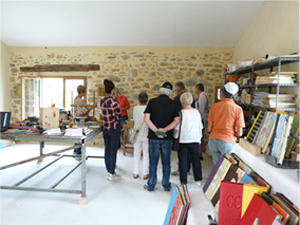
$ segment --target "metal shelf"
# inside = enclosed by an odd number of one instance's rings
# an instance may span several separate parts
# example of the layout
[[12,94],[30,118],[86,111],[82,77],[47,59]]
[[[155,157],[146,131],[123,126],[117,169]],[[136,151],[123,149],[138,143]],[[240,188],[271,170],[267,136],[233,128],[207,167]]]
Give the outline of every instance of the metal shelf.
[[290,56],[284,56],[278,57],[274,59],[268,60],[262,62],[256,63],[249,67],[239,69],[235,71],[225,73],[225,76],[234,75],[239,75],[249,73],[253,70],[258,70],[267,69],[271,67],[278,66],[279,62],[282,65],[295,62],[295,61],[299,61],[299,59],[300,55],[296,55],[292,56],[292,55]]
[[299,86],[299,83],[291,83],[293,84],[287,83],[281,83],[279,84],[261,84],[255,85],[257,84],[249,85],[243,85],[239,86],[240,89],[251,88],[262,88],[277,87],[277,86],[284,87],[295,87]]

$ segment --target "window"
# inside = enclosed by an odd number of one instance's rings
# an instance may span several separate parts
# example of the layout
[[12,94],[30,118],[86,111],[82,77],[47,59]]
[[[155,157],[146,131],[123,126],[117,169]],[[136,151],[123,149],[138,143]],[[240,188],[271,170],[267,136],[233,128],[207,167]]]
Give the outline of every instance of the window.
[[86,85],[86,77],[55,76],[51,77],[43,77],[22,77],[22,119],[26,118],[30,116],[34,116],[39,117],[39,108],[41,107],[45,108],[50,107],[55,104],[55,107],[66,111],[71,110],[71,104],[73,103],[73,99],[77,96],[77,85]]

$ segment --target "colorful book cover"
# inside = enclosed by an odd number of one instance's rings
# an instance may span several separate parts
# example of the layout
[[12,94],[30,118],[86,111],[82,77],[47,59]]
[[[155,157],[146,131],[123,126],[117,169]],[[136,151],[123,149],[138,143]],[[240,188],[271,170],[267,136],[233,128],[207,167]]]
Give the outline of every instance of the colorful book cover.
[[282,220],[286,225],[289,222],[290,218],[290,214],[289,214],[274,200],[268,193],[264,192],[263,192],[261,196],[282,216]]
[[181,217],[183,212],[184,206],[183,200],[178,186],[175,186],[174,189],[176,189],[177,195],[174,206],[171,212],[170,218],[168,224],[169,225],[174,225],[178,224],[179,220]]
[[240,182],[238,183],[253,185],[257,185],[257,186],[259,185],[249,174],[245,173],[242,178]]
[[210,174],[204,186],[203,187],[203,191],[206,192],[206,191],[208,188],[208,187],[213,179],[219,168],[223,161],[225,157],[226,156],[221,155],[221,156],[213,169]]
[[182,225],[187,214],[188,206],[188,201],[187,196],[182,185],[177,186],[179,187],[181,194],[183,202],[183,209],[182,214],[179,218],[178,216],[178,219],[176,224],[178,224]]
[[170,221],[171,213],[175,204],[177,197],[177,191],[175,187],[174,186],[173,190],[169,204],[167,211],[167,213],[164,221],[164,225],[168,225],[169,221]]
[[213,197],[217,191],[219,187],[222,180],[223,180],[227,173],[231,165],[230,161],[225,158],[224,158],[222,163],[218,169],[217,172],[214,177],[212,181],[208,187],[205,193],[209,200],[212,200]]
[[187,224],[186,223],[188,212],[188,211],[190,207],[191,201],[187,186],[185,185],[187,184],[183,184],[184,192],[186,196],[187,200],[187,211],[184,218],[183,225]]
[[287,126],[286,129],[284,138],[280,154],[277,160],[277,163],[281,165],[282,165],[285,155],[287,146],[287,142],[289,138],[292,125],[294,117],[293,118],[293,114],[290,114],[288,118]]
[[[293,134],[300,136],[299,135],[299,116],[300,118],[299,112],[296,112],[294,115],[293,123],[290,133]],[[298,142],[295,138],[289,138],[288,140],[286,153],[285,156],[286,158],[290,158],[291,153],[293,149],[295,149],[296,146]]]
[[[229,170],[223,180],[223,181],[238,182],[238,172],[237,172],[240,168],[236,165],[231,165],[230,169]],[[211,200],[211,201],[217,212],[218,212],[219,208],[220,194],[220,186],[219,186],[215,194]]]
[[289,213],[291,217],[289,222],[288,225],[296,225],[299,220],[299,215],[289,207],[288,206],[286,203],[277,196],[276,195],[271,193],[270,196],[283,208]]
[[277,118],[273,138],[270,149],[270,153],[268,153],[277,159],[280,155],[281,150],[284,139],[285,133],[287,126],[289,115],[285,114],[279,114]]
[[269,136],[276,121],[277,115],[275,112],[266,112],[264,118],[263,123],[262,123],[255,139],[253,143],[263,149],[265,147],[266,143],[267,140]]
[[254,127],[262,111],[261,109],[258,114],[251,127],[245,139],[249,141],[248,139],[250,135],[251,134]]
[[246,139],[251,143],[253,143],[254,140],[261,125],[263,121],[265,113],[265,111],[262,111],[258,117],[258,118],[248,138]]
[[256,218],[258,218],[259,224],[266,225],[272,225],[277,216],[277,213],[270,207],[268,203],[263,200],[258,194],[254,194],[254,195],[248,207],[239,224],[240,225],[252,225]]
[[219,219],[219,225],[226,224],[235,225],[233,224],[238,224],[240,220],[243,216],[247,208],[251,201],[252,197],[256,194],[260,195],[269,189],[266,187],[249,185],[247,184],[236,183],[232,182],[222,181],[221,183],[220,196]]

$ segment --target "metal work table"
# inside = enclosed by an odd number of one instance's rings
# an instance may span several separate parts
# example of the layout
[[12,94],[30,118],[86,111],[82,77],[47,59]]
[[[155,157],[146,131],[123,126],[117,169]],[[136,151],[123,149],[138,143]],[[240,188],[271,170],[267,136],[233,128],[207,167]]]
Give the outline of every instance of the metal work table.
[[[8,165],[0,167],[0,171],[5,169],[23,164],[29,162],[36,160],[40,163],[45,157],[52,156],[58,156],[58,158],[53,161],[45,166],[34,173],[28,176],[12,186],[0,186],[0,189],[20,190],[31,191],[53,192],[66,193],[77,194],[81,194],[80,204],[87,204],[86,185],[86,160],[89,158],[105,158],[102,156],[86,156],[86,143],[97,135],[102,131],[102,128],[98,128],[96,129],[92,129],[87,135],[74,137],[61,135],[61,136],[54,135],[36,134],[29,134],[7,133],[0,133],[0,139],[6,139],[16,141],[29,141],[40,142],[40,155],[36,157],[31,158],[18,162]],[[64,157],[75,157],[72,155],[61,155],[61,153],[80,147],[82,148],[81,161],[67,174],[63,178],[50,188],[19,187],[20,185],[40,172],[59,160]],[[55,188],[76,169],[80,166],[81,164],[81,190],[57,189]],[[77,144],[70,147],[44,154],[43,149],[45,145],[45,142],[68,143]]]

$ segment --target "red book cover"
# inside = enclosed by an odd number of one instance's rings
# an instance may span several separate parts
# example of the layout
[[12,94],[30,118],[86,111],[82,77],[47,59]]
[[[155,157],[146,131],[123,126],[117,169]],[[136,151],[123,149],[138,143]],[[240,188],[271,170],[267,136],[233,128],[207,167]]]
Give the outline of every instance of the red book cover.
[[272,225],[272,224],[276,218],[277,214],[269,205],[269,204],[258,195],[256,194],[255,193],[246,211],[239,224],[240,225],[246,225],[253,224],[254,220],[259,217],[259,224],[268,225]]
[[170,219],[168,225],[176,225],[178,220],[179,223],[180,217],[181,217],[183,212],[184,206],[181,194],[178,187],[177,186],[173,188],[176,188],[177,192],[177,197],[173,208],[171,214]]
[[224,181],[221,182],[220,194],[220,198],[219,217],[219,225],[238,225],[241,219],[242,208],[243,194],[243,184],[241,184],[233,183],[237,185],[232,185],[232,183]]

